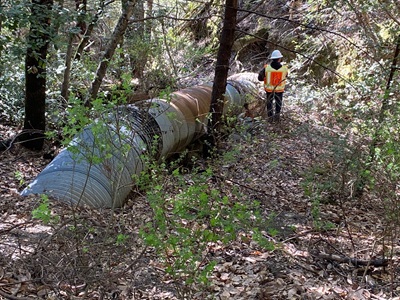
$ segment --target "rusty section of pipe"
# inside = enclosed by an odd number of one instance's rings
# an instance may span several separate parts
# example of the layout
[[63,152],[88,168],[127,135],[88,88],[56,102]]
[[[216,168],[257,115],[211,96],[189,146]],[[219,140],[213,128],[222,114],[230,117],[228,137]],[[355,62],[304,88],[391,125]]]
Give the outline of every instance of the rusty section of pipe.
[[[73,204],[85,204],[95,207],[104,207],[113,208],[121,206],[130,192],[136,176],[140,176],[141,172],[148,168],[145,157],[151,154],[154,158],[159,159],[180,151],[204,133],[211,102],[212,84],[205,84],[197,86],[186,88],[171,94],[169,99],[152,99],[141,101],[133,105],[121,106],[116,108],[114,112],[110,113],[105,122],[99,122],[97,129],[94,125],[86,128],[43,170],[29,186],[22,191],[20,195],[39,194],[45,194],[65,202]],[[229,77],[226,89],[224,113],[234,113],[240,111],[248,96],[257,93],[257,74],[249,73],[243,73]]]
[[212,86],[211,84],[210,84],[187,88],[176,92],[171,95],[171,104],[176,105],[179,110],[184,114],[185,119],[187,123],[195,126],[195,133],[200,134],[204,131],[204,127],[207,123],[206,119],[209,112],[211,100]]

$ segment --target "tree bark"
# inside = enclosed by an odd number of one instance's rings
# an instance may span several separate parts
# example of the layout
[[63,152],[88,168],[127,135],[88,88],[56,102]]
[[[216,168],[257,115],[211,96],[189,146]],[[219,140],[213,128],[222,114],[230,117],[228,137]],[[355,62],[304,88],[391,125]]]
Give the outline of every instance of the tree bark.
[[100,2],[99,8],[97,12],[93,17],[88,27],[85,21],[85,17],[87,13],[87,0],[75,0],[76,8],[78,15],[75,27],[79,29],[79,33],[70,32],[69,37],[65,62],[65,67],[63,80],[61,90],[61,95],[64,100],[68,103],[69,96],[70,78],[72,65],[73,55],[73,43],[75,38],[79,37],[79,35],[83,35],[83,36],[78,46],[75,54],[74,59],[79,61],[86,46],[87,45],[92,32],[100,17],[104,10],[105,6],[114,1],[112,0],[106,3],[104,0]]
[[136,5],[133,14],[133,19],[136,21],[130,27],[127,31],[127,42],[129,39],[131,45],[133,45],[133,49],[129,51],[130,64],[132,71],[132,77],[141,80],[143,76],[145,65],[147,61],[148,52],[146,48],[142,47],[142,43],[146,41],[147,37],[145,33],[144,12],[144,0],[139,0]]
[[90,106],[91,101],[96,98],[101,84],[104,77],[106,73],[109,63],[113,56],[116,48],[120,42],[127,28],[130,17],[132,16],[133,10],[136,0],[122,1],[122,14],[119,19],[112,35],[108,46],[101,61],[98,66],[95,78],[91,86],[89,96],[86,100],[85,105]]
[[381,107],[379,119],[379,123],[382,123],[384,119],[385,113],[390,110],[389,95],[390,95],[391,87],[393,79],[395,73],[398,68],[397,66],[400,53],[400,34],[397,38],[396,42],[396,46],[389,75],[387,81],[384,95],[383,102]]
[[76,8],[78,15],[76,23],[75,28],[79,28],[79,33],[70,32],[68,42],[65,61],[65,67],[62,85],[61,90],[61,96],[67,103],[69,98],[69,93],[70,79],[73,51],[73,42],[76,37],[80,34],[84,34],[86,32],[87,26],[85,21],[85,17],[87,8],[87,0],[75,0]]
[[[366,170],[370,171],[372,162],[376,159],[376,150],[377,146],[381,141],[380,135],[380,131],[387,115],[390,111],[389,95],[390,93],[394,75],[398,67],[398,60],[400,53],[400,34],[396,41],[396,46],[389,75],[386,84],[385,93],[384,91],[383,99],[378,118],[378,123],[375,128],[371,145],[369,147],[369,153],[366,165],[367,166]],[[370,172],[363,172],[361,175],[360,181],[357,187],[356,186],[355,196],[358,197],[362,195],[364,191],[365,186],[368,181],[365,174]]]
[[80,33],[85,33],[87,28],[87,25],[85,21],[85,17],[87,12],[87,0],[75,0],[76,10],[78,14],[76,27],[80,28]]
[[[220,43],[215,70],[215,75],[213,85],[212,96],[210,109],[211,117],[209,120],[207,136],[208,145],[209,149],[214,148],[218,139],[224,105],[224,94],[225,92],[229,68],[229,64],[234,38],[236,23],[238,3],[238,0],[226,0],[225,9],[224,21],[221,36]],[[206,155],[208,155],[209,151],[206,151]]]
[[65,100],[63,101],[68,102],[69,96],[70,77],[71,71],[72,57],[73,45],[73,41],[75,34],[71,33],[70,32],[67,48],[65,62],[65,68],[63,76],[63,80],[61,90],[61,97]]
[[45,135],[44,135],[46,123],[45,116],[46,80],[46,58],[50,36],[49,27],[51,19],[50,14],[54,0],[32,0],[31,15],[31,21],[30,30],[27,43],[28,44],[25,61],[25,114],[23,131],[19,138],[23,145],[28,148],[34,150],[42,150]]
[[[146,17],[152,17],[153,15],[153,0],[147,0],[147,10]],[[151,36],[152,28],[152,22],[151,20],[147,20],[145,24],[145,32],[149,38]]]
[[80,60],[83,52],[88,42],[93,30],[104,10],[105,6],[106,6],[114,1],[112,0],[108,1],[106,4],[104,0],[101,0],[99,8],[97,12],[93,17],[91,21],[88,26],[87,26],[82,39],[79,45],[75,54],[74,59],[79,60]]

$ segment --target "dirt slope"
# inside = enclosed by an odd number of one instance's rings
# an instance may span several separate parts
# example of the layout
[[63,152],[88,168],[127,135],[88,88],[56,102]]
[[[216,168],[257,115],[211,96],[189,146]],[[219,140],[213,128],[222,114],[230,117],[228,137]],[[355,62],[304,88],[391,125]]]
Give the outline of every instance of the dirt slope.
[[[342,198],[334,204],[320,204],[317,212],[311,198],[305,195],[305,180],[310,169],[327,151],[327,141],[319,137],[326,135],[326,130],[316,126],[314,116],[304,114],[300,108],[287,100],[281,124],[271,124],[260,120],[252,135],[237,133],[231,135],[224,146],[227,150],[240,149],[234,157],[215,170],[218,180],[209,184],[221,185],[221,180],[237,187],[246,197],[260,202],[263,216],[270,221],[271,228],[276,229],[275,234],[266,236],[275,243],[275,251],[263,250],[249,239],[249,235],[238,233],[236,241],[229,246],[210,244],[209,252],[218,263],[211,277],[211,284],[207,287],[199,287],[186,299],[399,299],[398,264],[399,244],[392,245],[392,259],[385,268],[382,254],[390,248],[383,248],[382,215],[371,196],[351,202]],[[17,145],[1,154],[0,243],[0,299],[176,299],[186,291],[183,285],[167,276],[161,263],[150,248],[144,248],[138,237],[138,228],[153,217],[145,197],[134,193],[123,208],[114,212],[84,208],[73,208],[51,200],[49,206],[58,218],[54,224],[47,225],[32,217],[32,210],[39,205],[39,197],[22,198],[17,194],[50,160],[42,158],[49,149],[39,153],[30,152]],[[121,232],[129,238],[121,246],[106,237]],[[1,126],[2,135],[6,136],[11,127]]]

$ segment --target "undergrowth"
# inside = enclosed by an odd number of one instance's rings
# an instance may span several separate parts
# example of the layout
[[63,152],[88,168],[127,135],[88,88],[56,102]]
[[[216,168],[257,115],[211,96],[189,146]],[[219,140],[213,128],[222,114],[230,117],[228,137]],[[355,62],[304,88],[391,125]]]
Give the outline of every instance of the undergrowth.
[[216,246],[227,246],[230,242],[235,241],[240,233],[249,234],[262,247],[270,250],[274,250],[274,244],[266,238],[264,230],[268,230],[269,225],[261,216],[258,201],[243,201],[243,195],[234,187],[229,195],[224,193],[225,189],[215,185],[218,180],[211,166],[205,169],[193,169],[189,174],[184,172],[179,166],[179,161],[175,161],[171,167],[167,169],[164,164],[152,163],[148,172],[144,173],[137,179],[141,190],[146,191],[146,198],[149,202],[153,213],[152,221],[147,223],[141,230],[141,236],[147,245],[155,249],[167,273],[175,283],[182,299],[191,294],[195,286],[207,285],[209,281],[209,276],[217,262],[211,258],[213,250]]

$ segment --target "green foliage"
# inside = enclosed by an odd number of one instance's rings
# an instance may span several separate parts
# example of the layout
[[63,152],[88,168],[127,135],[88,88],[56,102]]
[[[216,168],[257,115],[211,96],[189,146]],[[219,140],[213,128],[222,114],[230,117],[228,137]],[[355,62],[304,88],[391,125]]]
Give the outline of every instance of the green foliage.
[[[389,103],[399,103],[395,93],[385,91],[394,49],[394,43],[398,34],[393,29],[394,20],[382,12],[379,16],[374,14],[380,5],[377,1],[356,1],[349,7],[347,1],[325,1],[319,4],[326,6],[328,10],[321,9],[310,12],[306,19],[319,24],[330,23],[325,12],[334,7],[346,11],[363,20],[370,20],[360,27],[354,24],[347,27],[347,31],[337,32],[337,38],[331,39],[322,46],[318,38],[319,32],[305,32],[305,36],[299,44],[296,40],[296,48],[300,53],[296,59],[291,62],[297,72],[291,79],[297,81],[296,94],[293,98],[304,110],[308,114],[316,113],[318,117],[313,120],[317,128],[321,129],[317,139],[314,130],[310,135],[315,136],[310,145],[323,145],[324,151],[316,151],[313,165],[306,173],[303,183],[304,194],[311,200],[311,214],[316,227],[329,228],[332,224],[324,224],[320,211],[324,204],[340,204],[352,202],[366,190],[370,196],[376,194],[382,201],[381,206],[387,209],[388,215],[392,216],[398,206],[392,182],[398,182],[396,166],[398,162],[398,143],[399,139],[395,125],[398,121],[398,109],[392,104],[390,111],[383,120],[380,116],[382,103],[388,95]],[[349,38],[354,31],[362,32],[362,36],[359,40]],[[392,83],[392,91],[398,88],[397,74]],[[340,25],[343,20],[339,17],[333,20]],[[313,60],[304,60],[311,56]]]
[[56,216],[52,215],[51,210],[49,207],[49,200],[47,195],[41,195],[41,201],[38,207],[36,208],[32,211],[32,216],[34,219],[38,219],[42,221],[45,224],[55,224],[59,222],[59,216]]
[[[24,103],[24,86],[23,88],[24,71],[22,63],[16,63],[17,59],[10,51],[11,46],[7,45],[8,49],[1,53],[0,58],[0,116],[4,117],[12,123],[18,123],[22,120]],[[13,70],[13,72],[9,72],[9,70]]]
[[[319,203],[337,204],[346,199],[351,199],[355,194],[365,169],[365,163],[367,159],[367,154],[363,145],[348,140],[346,137],[334,135],[327,132],[320,133],[313,131],[308,133],[310,140],[310,144],[316,147],[323,145],[323,152],[318,151],[318,159],[315,159],[309,169],[305,171],[305,175],[302,184],[305,195],[311,199],[317,198]],[[303,128],[302,130],[309,130]]]
[[141,189],[146,191],[146,195],[154,214],[153,221],[147,224],[140,231],[143,238],[147,245],[155,248],[165,266],[167,273],[175,280],[183,279],[185,284],[189,286],[193,283],[207,283],[207,279],[216,262],[209,259],[208,255],[214,245],[221,243],[226,245],[235,240],[240,231],[252,231],[254,239],[258,240],[260,245],[272,250],[273,246],[260,232],[259,227],[263,222],[258,210],[259,203],[255,202],[250,203],[232,200],[220,191],[209,186],[208,181],[212,180],[214,174],[210,168],[203,172],[191,174],[190,179],[177,168],[173,169],[171,175],[166,172],[164,165],[152,164],[149,172],[141,175],[139,182]]
[[115,244],[118,245],[116,246],[123,245],[128,240],[129,236],[121,233],[119,233],[116,238]]
[[111,184],[113,201],[114,205],[121,205],[113,200],[117,199],[120,188],[127,188],[121,184],[125,177],[127,172],[127,163],[128,159],[132,153],[132,147],[135,143],[133,134],[137,134],[137,128],[132,128],[132,123],[130,111],[122,104],[126,98],[122,97],[111,100],[99,97],[91,102],[92,106],[90,108],[84,105],[82,100],[78,99],[71,99],[70,105],[67,112],[67,119],[68,123],[63,127],[64,144],[72,154],[75,161],[79,162],[83,161],[92,165],[99,166],[104,172]]
[[176,90],[177,86],[176,79],[170,74],[159,68],[155,68],[148,71],[145,75],[143,79],[144,83],[147,88],[151,90],[151,92],[154,97],[158,97],[160,93],[164,95],[172,90]]
[[14,176],[15,174],[15,178],[19,181],[19,185],[20,187],[24,185],[25,183],[24,175],[23,173],[19,171],[15,171]]
[[369,165],[368,172],[369,186],[374,186],[374,191],[382,200],[382,204],[386,213],[386,224],[388,232],[400,224],[400,188],[398,184],[400,181],[400,132],[397,130],[400,119],[400,106],[398,101],[393,105],[392,110],[393,114],[387,111],[386,117],[379,126],[377,130],[377,138],[374,149],[374,161]]

